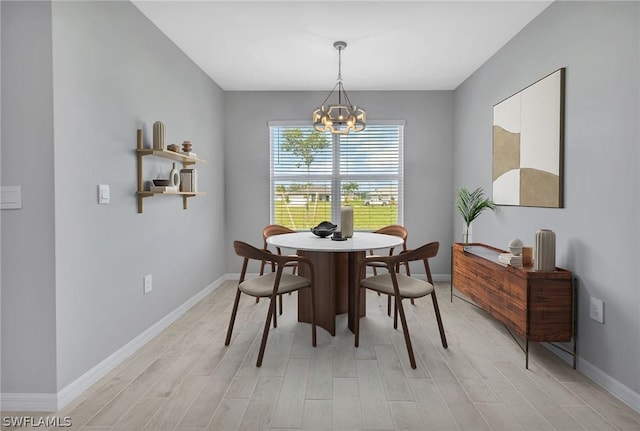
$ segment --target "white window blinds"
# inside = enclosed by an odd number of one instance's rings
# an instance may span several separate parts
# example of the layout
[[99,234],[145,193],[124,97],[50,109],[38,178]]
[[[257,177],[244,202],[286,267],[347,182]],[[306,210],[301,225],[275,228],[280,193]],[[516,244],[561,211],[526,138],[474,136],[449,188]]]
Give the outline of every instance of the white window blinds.
[[315,132],[311,126],[292,123],[270,123],[271,175],[270,182],[271,222],[284,225],[297,230],[307,230],[325,220],[339,224],[340,206],[349,205],[354,208],[354,229],[359,230],[374,230],[390,224],[403,224],[403,136],[404,122],[387,122],[377,124],[368,124],[364,131],[347,135],[334,135]]

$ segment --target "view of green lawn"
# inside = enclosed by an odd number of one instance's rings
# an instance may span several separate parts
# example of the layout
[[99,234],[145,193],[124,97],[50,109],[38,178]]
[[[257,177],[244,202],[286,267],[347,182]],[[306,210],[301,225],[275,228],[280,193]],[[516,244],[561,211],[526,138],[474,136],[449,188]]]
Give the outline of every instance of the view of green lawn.
[[[318,202],[310,202],[308,206],[304,205],[287,205],[281,199],[275,202],[276,207],[275,212],[276,217],[274,223],[283,225],[299,231],[309,230],[323,221],[329,221],[335,224],[340,224],[340,220],[331,220],[331,203],[326,201]],[[380,228],[384,226],[396,223],[398,216],[398,211],[397,206],[392,204],[386,205],[365,205],[363,200],[356,199],[342,204],[352,206],[354,211],[354,230],[372,231]]]

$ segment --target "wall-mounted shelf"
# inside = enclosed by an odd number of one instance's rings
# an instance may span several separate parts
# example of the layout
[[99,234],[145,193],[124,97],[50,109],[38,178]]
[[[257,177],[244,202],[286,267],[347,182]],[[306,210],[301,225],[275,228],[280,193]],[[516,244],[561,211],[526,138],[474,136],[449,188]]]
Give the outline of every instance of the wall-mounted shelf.
[[143,170],[143,156],[152,156],[159,157],[179,162],[186,166],[193,165],[197,163],[206,163],[206,160],[191,156],[167,150],[160,150],[143,148],[143,134],[142,129],[137,129],[137,148],[136,153],[137,159],[138,181],[137,193],[138,213],[143,213],[143,198],[159,195],[175,195],[182,196],[183,200],[183,209],[187,209],[187,199],[194,196],[205,195],[205,192],[160,191],[144,191]]

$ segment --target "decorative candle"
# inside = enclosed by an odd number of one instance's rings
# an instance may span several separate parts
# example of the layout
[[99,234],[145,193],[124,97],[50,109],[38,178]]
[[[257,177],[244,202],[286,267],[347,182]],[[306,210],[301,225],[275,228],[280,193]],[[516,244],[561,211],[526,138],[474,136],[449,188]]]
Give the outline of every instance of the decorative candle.
[[349,238],[353,237],[353,208],[350,206],[342,206],[341,209],[341,230],[343,238]]

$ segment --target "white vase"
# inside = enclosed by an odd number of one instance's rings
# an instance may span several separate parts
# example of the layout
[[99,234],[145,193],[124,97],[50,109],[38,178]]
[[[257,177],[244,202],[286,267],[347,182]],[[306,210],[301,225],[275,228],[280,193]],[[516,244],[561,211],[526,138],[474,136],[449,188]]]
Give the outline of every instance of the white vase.
[[164,150],[166,145],[166,129],[165,124],[161,121],[156,121],[153,125],[153,150]]
[[555,233],[549,229],[541,229],[536,232],[535,236],[534,267],[534,271],[551,272],[555,271]]
[[173,163],[173,166],[171,171],[170,172],[169,181],[170,179],[170,186],[179,188],[180,184],[180,174],[178,171],[176,167],[176,163]]
[[353,228],[354,230],[353,221],[353,208],[350,206],[342,206],[341,209],[341,227],[340,227],[343,238],[349,238],[353,237]]

